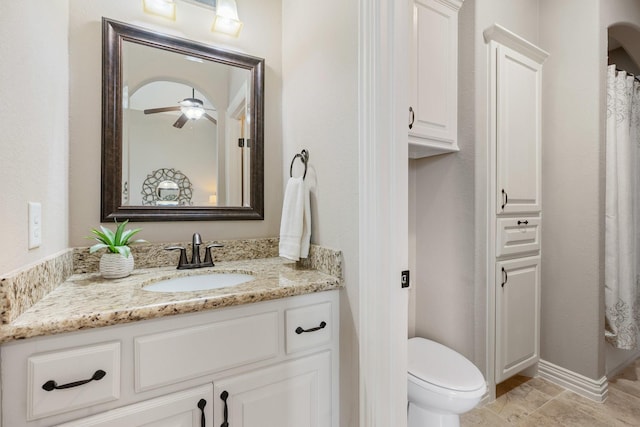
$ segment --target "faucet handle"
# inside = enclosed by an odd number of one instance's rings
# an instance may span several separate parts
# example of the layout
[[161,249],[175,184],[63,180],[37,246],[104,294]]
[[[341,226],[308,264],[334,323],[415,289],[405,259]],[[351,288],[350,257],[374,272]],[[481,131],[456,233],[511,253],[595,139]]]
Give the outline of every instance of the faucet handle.
[[177,269],[181,269],[180,268],[188,263],[186,255],[186,250],[184,247],[178,246],[170,246],[163,249],[168,250],[180,250],[180,256]]
[[215,244],[208,244],[205,248],[205,258],[203,264],[207,266],[214,266],[214,265],[211,252],[211,248],[220,248],[225,246],[223,245],[213,243]]

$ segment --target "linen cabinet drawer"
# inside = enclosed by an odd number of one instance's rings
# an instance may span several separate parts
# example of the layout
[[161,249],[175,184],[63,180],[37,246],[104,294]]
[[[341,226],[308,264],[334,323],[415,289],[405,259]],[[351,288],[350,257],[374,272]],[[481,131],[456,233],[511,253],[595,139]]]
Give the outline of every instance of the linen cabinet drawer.
[[34,355],[27,359],[27,419],[31,420],[91,406],[96,404],[119,399],[120,393],[120,342],[111,342],[96,345]]
[[286,342],[286,353],[288,354],[316,347],[330,342],[332,337],[332,306],[331,302],[326,302],[317,304],[286,310],[285,314]]
[[539,251],[540,247],[541,222],[539,216],[534,217],[498,218],[497,221],[496,257]]
[[135,388],[137,392],[155,388],[235,367],[275,357],[278,353],[278,310],[259,314],[235,318],[204,325],[138,337],[134,338],[135,366]]

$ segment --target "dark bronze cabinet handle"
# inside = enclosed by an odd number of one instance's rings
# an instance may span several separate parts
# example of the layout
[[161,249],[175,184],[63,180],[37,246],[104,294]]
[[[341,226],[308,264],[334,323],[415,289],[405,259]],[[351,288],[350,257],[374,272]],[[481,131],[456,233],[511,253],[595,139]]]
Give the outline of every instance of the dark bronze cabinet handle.
[[58,385],[56,381],[52,380],[47,381],[46,383],[42,385],[42,388],[47,391],[51,391],[55,389],[66,389],[75,387],[83,385],[88,383],[92,381],[98,381],[102,379],[106,374],[106,372],[102,370],[97,370],[91,378],[70,383],[61,385]]
[[206,427],[206,421],[204,409],[207,403],[205,399],[200,399],[197,405],[198,407],[201,411],[201,427]]
[[306,333],[308,332],[312,332],[325,328],[327,324],[325,321],[322,321],[319,325],[319,326],[314,328],[308,329],[306,330],[301,327],[296,328],[295,332],[298,334]]
[[503,211],[508,202],[508,196],[507,192],[503,189],[502,190],[502,194],[503,200],[502,207]]
[[501,287],[505,288],[504,287],[508,280],[508,274],[504,267],[502,267],[503,281],[501,285]]
[[221,400],[224,402],[223,417],[223,422],[220,427],[229,427],[228,418],[228,407],[227,403],[228,395],[229,395],[227,391],[225,389],[220,395]]
[[528,220],[522,221],[518,220],[517,223],[517,225],[523,225],[521,224],[528,225]]
[[415,118],[415,114],[413,109],[411,108],[413,107],[409,107],[410,116],[409,129],[412,129],[414,122]]

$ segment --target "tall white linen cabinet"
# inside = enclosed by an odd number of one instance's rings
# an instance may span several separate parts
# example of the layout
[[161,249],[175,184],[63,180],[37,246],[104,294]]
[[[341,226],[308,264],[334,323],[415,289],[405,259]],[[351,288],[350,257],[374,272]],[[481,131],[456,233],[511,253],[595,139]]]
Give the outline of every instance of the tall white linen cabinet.
[[542,65],[549,54],[497,24],[483,31],[489,50],[489,113],[488,182],[489,194],[487,218],[488,222],[488,290],[489,330],[494,332],[494,382],[499,383],[538,362],[540,345],[540,265],[542,209],[541,202],[541,99]]

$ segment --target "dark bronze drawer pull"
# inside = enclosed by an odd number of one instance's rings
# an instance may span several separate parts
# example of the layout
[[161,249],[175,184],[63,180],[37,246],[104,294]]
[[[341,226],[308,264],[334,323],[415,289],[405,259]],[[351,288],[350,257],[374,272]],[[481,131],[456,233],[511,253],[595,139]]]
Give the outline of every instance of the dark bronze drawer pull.
[[42,388],[47,391],[51,391],[55,389],[66,389],[75,387],[83,385],[88,383],[92,381],[98,381],[102,379],[106,374],[106,372],[102,370],[97,370],[91,378],[70,383],[67,384],[59,385],[54,380],[50,380],[43,384]]
[[223,422],[220,427],[229,427],[228,416],[228,409],[227,400],[229,396],[229,394],[225,389],[220,395],[221,400],[224,402],[223,417]]
[[322,321],[319,326],[314,328],[308,329],[306,330],[301,327],[296,328],[295,332],[298,334],[300,334],[308,332],[312,332],[325,328],[327,324],[325,321]]
[[200,399],[197,405],[197,406],[201,411],[201,427],[206,427],[206,420],[205,413],[204,409],[207,403],[205,399]]

